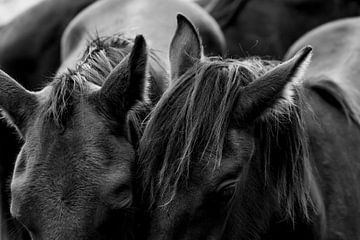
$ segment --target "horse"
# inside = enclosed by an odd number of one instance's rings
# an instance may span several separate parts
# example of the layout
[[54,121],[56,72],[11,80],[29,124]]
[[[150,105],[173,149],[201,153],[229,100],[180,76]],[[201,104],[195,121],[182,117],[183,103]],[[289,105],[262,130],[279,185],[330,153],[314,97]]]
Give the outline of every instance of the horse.
[[[312,51],[310,46],[297,50],[306,42],[301,41],[297,44],[295,56],[281,63],[254,57],[236,60],[213,57],[204,57],[200,37],[190,21],[181,18],[170,47],[171,84],[152,111],[139,144],[136,166],[138,173],[135,186],[139,189],[136,198],[142,208],[148,210],[144,215],[148,223],[144,228],[146,239],[178,239],[222,239],[359,239],[360,235],[360,147],[360,125],[357,109],[349,102],[353,97],[335,83],[319,85],[307,80]],[[335,48],[325,52],[329,54],[343,41],[344,49],[337,51],[344,53],[348,43],[358,44],[350,28],[347,42],[343,36],[344,27],[337,30],[338,42],[327,42]],[[325,59],[327,65],[332,64],[330,69],[338,65],[347,67],[332,54],[318,60],[320,66]],[[349,69],[340,76],[356,75],[357,68]],[[345,55],[350,55],[355,51],[346,51]],[[325,43],[320,38],[319,45]],[[317,56],[314,60],[316,66]]]
[[[145,118],[150,107],[137,108],[137,102],[146,103],[154,103],[167,85],[167,63],[162,60],[163,46],[169,37],[169,29],[176,24],[168,20],[179,11],[191,15],[198,24],[208,42],[209,51],[223,51],[223,37],[219,28],[211,17],[197,5],[184,1],[157,1],[167,10],[165,15],[162,8],[148,6],[148,1],[100,1],[90,6],[73,19],[65,31],[62,40],[63,62],[52,83],[39,92],[29,92],[16,84],[6,74],[1,93],[6,95],[0,105],[7,112],[11,111],[6,104],[10,89],[21,89],[21,97],[35,96],[36,100],[29,100],[29,105],[34,105],[36,101],[41,101],[33,108],[29,108],[27,117],[14,124],[24,138],[24,144],[17,158],[11,185],[11,214],[23,224],[33,239],[126,239],[132,235],[132,221],[135,211],[132,205],[131,165],[137,140],[142,127],[141,118]],[[133,38],[143,30],[147,40],[153,43],[148,63],[142,38],[135,42],[129,57],[125,57],[130,52]],[[143,65],[148,65],[149,75],[146,82],[142,80],[147,71]],[[21,130],[20,124],[26,124],[29,119],[29,130]],[[119,83],[107,85],[108,81]],[[146,84],[146,94],[142,91]],[[133,108],[138,109],[132,115]]]
[[[67,0],[53,1],[42,1],[32,7],[18,16],[14,20],[0,28],[0,68],[8,73],[29,90],[39,90],[50,78],[54,73],[60,64],[60,41],[62,33],[69,22],[81,10],[96,0],[85,0],[71,1]],[[0,119],[0,154],[1,158],[0,167],[0,189],[2,214],[0,214],[3,218],[0,225],[0,236],[2,236],[1,232],[14,231],[14,235],[21,235],[19,227],[16,222],[12,221],[9,212],[9,202],[6,183],[11,176],[16,155],[20,151],[21,144],[14,130],[8,126],[4,120]],[[26,239],[23,235],[22,239]]]
[[[337,19],[359,15],[359,1],[355,0],[346,0],[342,1],[334,0],[236,0],[196,0],[219,22],[225,35],[227,41],[228,51],[228,56],[235,57],[259,56],[277,59],[281,59],[292,44],[300,37],[308,31],[320,25]],[[286,20],[291,18],[291,22]]]

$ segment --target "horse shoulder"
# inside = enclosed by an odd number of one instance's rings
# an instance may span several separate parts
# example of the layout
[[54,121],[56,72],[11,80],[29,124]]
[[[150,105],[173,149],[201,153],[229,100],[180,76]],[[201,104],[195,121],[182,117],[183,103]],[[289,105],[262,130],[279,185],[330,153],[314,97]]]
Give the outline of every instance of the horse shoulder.
[[330,95],[322,90],[310,87],[306,89],[306,100],[310,109],[306,112],[305,119],[309,140],[310,157],[313,164],[313,170],[319,189],[318,195],[323,201],[323,206],[326,213],[326,229],[328,237],[348,236],[352,236],[348,239],[357,239],[360,235],[360,231],[358,227],[360,223],[360,214],[359,210],[360,204],[360,162],[359,158],[360,150],[360,130],[359,125],[351,120],[339,109],[341,103],[336,103],[336,97]]

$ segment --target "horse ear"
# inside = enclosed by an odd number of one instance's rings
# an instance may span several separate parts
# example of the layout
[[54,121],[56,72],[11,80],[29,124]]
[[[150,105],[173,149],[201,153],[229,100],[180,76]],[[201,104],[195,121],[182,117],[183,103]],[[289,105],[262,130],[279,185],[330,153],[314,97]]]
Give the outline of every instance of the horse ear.
[[27,121],[38,105],[38,100],[36,95],[32,92],[28,91],[24,88],[12,78],[4,72],[0,70],[0,107],[9,123],[16,127],[18,131],[21,135],[24,135],[26,129]]
[[235,110],[236,118],[245,121],[250,121],[262,115],[266,110],[270,109],[275,111],[282,108],[293,104],[295,92],[294,86],[298,85],[302,80],[304,76],[311,59],[312,53],[312,47],[308,46],[301,50],[291,59],[279,65],[258,79],[251,83],[242,90],[239,96],[238,103]]
[[199,35],[193,24],[182,14],[177,14],[177,28],[174,36],[171,43],[170,48],[169,54],[171,71],[171,78],[175,79],[185,73],[188,69],[192,67],[195,62],[201,59],[203,52],[201,40]]
[[113,117],[123,117],[125,113],[139,101],[143,100],[145,92],[145,87],[147,63],[147,48],[145,39],[142,35],[138,35],[135,39],[133,47],[130,54],[121,61],[113,70],[106,79],[104,84],[100,90],[100,99],[102,107],[105,107],[106,113]]

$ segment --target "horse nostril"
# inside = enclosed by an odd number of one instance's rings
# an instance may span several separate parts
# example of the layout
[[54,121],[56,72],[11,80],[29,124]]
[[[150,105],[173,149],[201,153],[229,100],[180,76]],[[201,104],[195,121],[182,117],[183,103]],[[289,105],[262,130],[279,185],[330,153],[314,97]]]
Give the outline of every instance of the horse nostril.
[[114,189],[113,193],[116,195],[120,195],[126,192],[130,192],[131,191],[131,187],[127,184],[122,184],[118,186]]
[[29,234],[32,236],[35,236],[35,230],[34,223],[28,219],[30,217],[27,215],[20,215],[19,211],[15,208],[14,207],[13,208],[14,204],[11,204],[10,211],[11,215],[16,221],[15,220],[16,225],[15,225],[17,230],[19,231],[23,231],[22,235],[25,236],[25,235],[29,237],[25,239],[30,239]]

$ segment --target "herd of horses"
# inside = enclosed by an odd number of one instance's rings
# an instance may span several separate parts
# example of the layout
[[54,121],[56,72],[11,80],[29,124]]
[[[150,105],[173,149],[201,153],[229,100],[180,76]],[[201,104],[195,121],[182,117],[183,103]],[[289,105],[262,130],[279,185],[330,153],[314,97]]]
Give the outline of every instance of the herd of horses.
[[201,0],[195,2],[187,0],[44,0],[0,29],[0,105],[3,115],[0,124],[0,240],[32,239],[37,240],[84,239],[217,240],[298,239],[351,240],[360,238],[360,44],[360,3],[355,0]]

